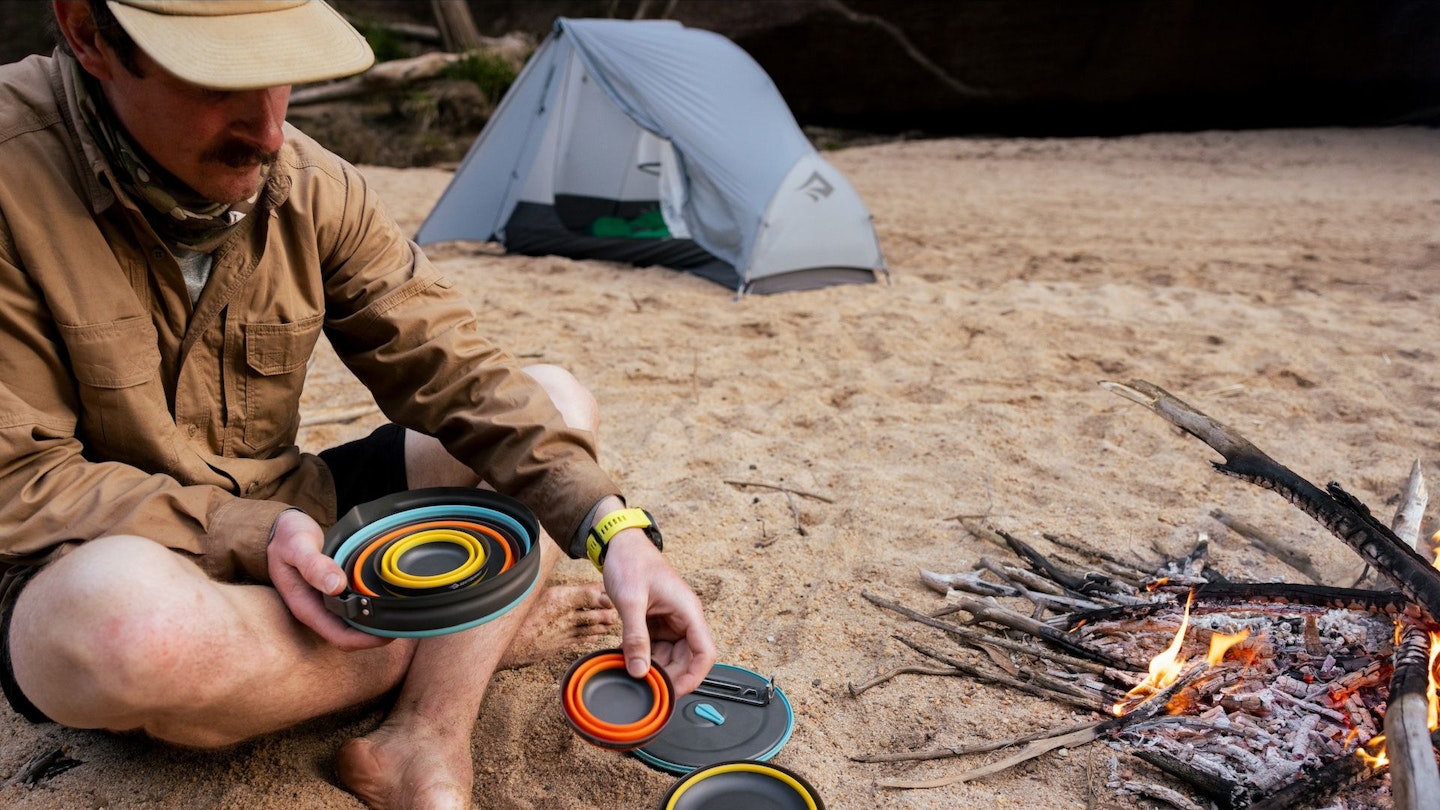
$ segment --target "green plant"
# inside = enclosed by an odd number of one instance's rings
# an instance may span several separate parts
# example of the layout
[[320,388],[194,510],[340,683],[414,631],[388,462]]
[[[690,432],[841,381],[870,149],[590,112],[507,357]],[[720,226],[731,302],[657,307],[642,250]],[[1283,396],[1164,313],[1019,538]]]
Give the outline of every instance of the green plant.
[[469,53],[462,59],[447,67],[442,73],[449,78],[472,82],[480,88],[488,100],[494,103],[503,96],[518,75],[516,69],[499,56],[483,53]]

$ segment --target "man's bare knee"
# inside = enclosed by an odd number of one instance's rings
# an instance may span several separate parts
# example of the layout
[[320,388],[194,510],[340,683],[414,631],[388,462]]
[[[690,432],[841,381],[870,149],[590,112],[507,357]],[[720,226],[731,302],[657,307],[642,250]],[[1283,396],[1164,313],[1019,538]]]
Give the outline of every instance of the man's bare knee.
[[548,364],[527,365],[523,370],[540,384],[560,412],[569,427],[598,433],[599,421],[598,405],[592,393],[570,372],[559,366]]
[[49,566],[26,586],[15,606],[9,637],[17,685],[36,706],[60,723],[78,727],[126,728],[130,719],[161,705],[187,699],[188,692],[204,687],[193,678],[198,663],[208,656],[202,646],[222,642],[208,638],[207,627],[219,606],[204,604],[203,573],[172,551],[152,541],[134,536],[113,536],[89,542]]

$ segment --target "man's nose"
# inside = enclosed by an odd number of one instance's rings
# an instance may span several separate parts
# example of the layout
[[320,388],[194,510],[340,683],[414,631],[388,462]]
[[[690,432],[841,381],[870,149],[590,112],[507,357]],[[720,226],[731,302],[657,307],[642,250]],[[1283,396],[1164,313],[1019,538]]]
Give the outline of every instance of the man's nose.
[[284,141],[283,124],[287,110],[290,90],[289,86],[283,86],[235,93],[234,101],[237,113],[233,126],[236,135],[253,143],[258,148],[270,153],[278,150]]

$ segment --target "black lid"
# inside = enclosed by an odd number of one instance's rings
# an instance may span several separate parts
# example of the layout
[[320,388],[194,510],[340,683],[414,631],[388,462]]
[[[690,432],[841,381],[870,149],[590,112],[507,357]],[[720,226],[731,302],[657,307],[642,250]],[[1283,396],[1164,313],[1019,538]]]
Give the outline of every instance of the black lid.
[[775,755],[790,737],[794,723],[793,712],[784,694],[771,680],[746,669],[717,663],[697,690],[676,700],[674,714],[655,739],[633,752],[641,760],[655,767],[675,773],[688,773],[698,768],[722,762],[739,760],[764,761]]

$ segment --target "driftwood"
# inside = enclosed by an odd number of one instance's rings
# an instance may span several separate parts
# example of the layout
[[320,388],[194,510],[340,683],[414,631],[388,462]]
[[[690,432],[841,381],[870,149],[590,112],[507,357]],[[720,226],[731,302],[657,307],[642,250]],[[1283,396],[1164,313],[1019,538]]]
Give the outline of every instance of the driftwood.
[[437,24],[437,28],[447,51],[456,52],[465,52],[482,46],[482,37],[476,25],[465,0],[431,0],[432,12]]
[[496,38],[483,38],[479,48],[462,52],[433,51],[414,57],[381,62],[359,75],[336,81],[298,87],[293,90],[289,102],[292,107],[347,99],[379,92],[389,91],[439,77],[450,67],[478,53],[498,56],[518,69],[535,46],[529,37],[517,32]]

